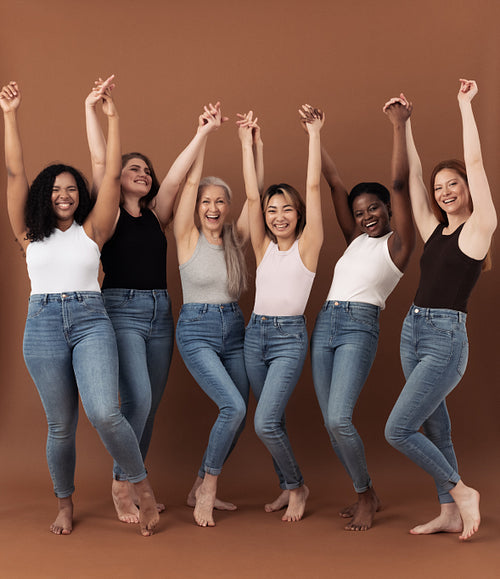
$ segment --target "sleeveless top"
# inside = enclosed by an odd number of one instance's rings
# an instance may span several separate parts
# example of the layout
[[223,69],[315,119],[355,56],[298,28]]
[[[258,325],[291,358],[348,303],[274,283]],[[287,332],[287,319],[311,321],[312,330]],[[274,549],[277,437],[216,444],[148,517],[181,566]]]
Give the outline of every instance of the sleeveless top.
[[152,211],[146,208],[141,210],[142,214],[138,217],[133,217],[124,208],[120,206],[120,214],[114,234],[103,246],[101,259],[105,275],[101,289],[116,288],[134,289],[143,290],[166,289],[166,274],[167,242],[158,220]]
[[183,303],[196,303],[217,304],[230,303],[237,300],[237,296],[231,296],[228,291],[227,284],[227,270],[223,245],[210,244],[203,233],[199,230],[199,238],[193,254],[187,262],[179,266],[183,295]]
[[333,278],[327,300],[332,300],[359,302],[371,304],[384,309],[386,299],[393,290],[403,275],[391,259],[388,246],[388,240],[393,231],[385,235],[377,238],[362,234],[353,240],[335,266]]
[[464,254],[460,249],[458,245],[459,236],[464,224],[460,225],[451,235],[443,235],[442,231],[446,225],[441,223],[436,228],[425,244],[423,253],[420,262],[421,274],[420,281],[414,301],[415,305],[426,308],[441,308],[467,312],[467,303],[472,290],[480,275],[483,261],[474,259]]
[[65,232],[57,229],[49,236],[40,241],[31,242],[27,247],[26,254],[28,273],[31,283],[31,295],[40,294],[80,291],[100,291],[98,280],[99,260],[100,254],[98,246],[93,240],[89,238],[81,225],[74,222]]
[[258,315],[277,316],[290,316],[303,315],[316,273],[307,269],[303,263],[299,253],[298,238],[289,250],[280,251],[277,244],[271,241],[268,246],[262,260],[257,269],[256,276],[256,291],[254,313]]

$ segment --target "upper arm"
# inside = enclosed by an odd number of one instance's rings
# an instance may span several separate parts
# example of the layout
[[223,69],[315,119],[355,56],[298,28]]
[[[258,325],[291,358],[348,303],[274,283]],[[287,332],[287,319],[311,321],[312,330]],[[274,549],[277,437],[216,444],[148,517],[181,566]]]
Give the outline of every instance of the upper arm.
[[27,232],[25,217],[25,210],[28,194],[29,187],[26,175],[24,173],[14,176],[8,175],[7,192],[7,204],[9,220],[16,239],[25,250],[29,242],[26,238]]

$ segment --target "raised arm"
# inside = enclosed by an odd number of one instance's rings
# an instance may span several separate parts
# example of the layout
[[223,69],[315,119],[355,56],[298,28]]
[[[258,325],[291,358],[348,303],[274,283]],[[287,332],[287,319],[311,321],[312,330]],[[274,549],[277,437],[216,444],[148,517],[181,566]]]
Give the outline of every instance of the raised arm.
[[462,250],[468,255],[476,259],[482,259],[486,254],[491,243],[491,237],[497,226],[497,216],[483,164],[479,135],[472,109],[472,100],[479,90],[475,81],[460,79],[460,87],[458,98],[463,128],[463,134],[464,156],[470,193],[473,204],[473,211],[461,234],[459,243]]
[[199,234],[195,222],[196,201],[203,168],[206,143],[208,135],[219,128],[222,122],[222,117],[219,103],[206,106],[203,114],[199,118],[198,134],[200,135],[200,144],[196,157],[187,174],[185,182],[177,208],[173,226],[173,230],[176,241],[179,265],[185,263],[191,256],[197,243]]
[[412,218],[411,205],[409,195],[409,168],[406,144],[406,123],[410,117],[413,106],[409,101],[401,101],[387,102],[383,109],[393,126],[393,145],[391,167],[391,190],[392,228],[394,232],[389,239],[388,245],[390,254],[393,261],[400,270],[404,271],[407,265],[415,244],[415,231]]
[[17,241],[25,250],[29,242],[26,239],[26,226],[24,212],[27,199],[29,186],[25,171],[22,148],[17,119],[17,113],[21,100],[21,94],[16,82],[12,81],[0,89],[0,106],[3,111],[5,127],[5,161],[7,173],[7,206],[10,223]]
[[114,87],[114,74],[103,81],[100,77],[94,84],[94,87],[85,100],[86,129],[89,148],[91,157],[92,171],[92,179],[91,196],[95,199],[100,186],[104,177],[106,166],[106,142],[97,114],[96,107],[98,103],[102,102],[104,93],[110,95],[111,91]]
[[[424,182],[421,162],[414,142],[411,124],[411,120],[407,119],[405,132],[409,166],[409,188],[412,210],[416,225],[418,229],[422,239],[425,243],[435,229],[439,222],[433,211],[427,189]],[[399,98],[392,99],[384,106],[387,106],[393,102],[398,102],[407,103],[406,98],[401,94]]]
[[266,232],[264,219],[261,206],[261,193],[259,187],[259,180],[257,172],[256,160],[254,156],[254,139],[253,135],[257,126],[257,119],[253,119],[253,112],[251,111],[244,115],[240,114],[237,123],[238,127],[238,134],[241,142],[242,150],[243,173],[247,200],[246,205],[248,209],[248,225],[250,232],[250,237],[256,258],[257,265],[259,265],[263,257],[269,242]]
[[[203,126],[199,126],[196,134],[191,141],[175,160],[161,184],[157,195],[151,202],[150,208],[154,211],[164,228],[171,219],[176,198],[182,183],[198,155],[201,149],[205,144],[206,136],[203,130]],[[220,103],[218,102],[212,106],[216,109],[220,109]],[[223,123],[229,119],[221,116],[220,122]]]
[[299,240],[299,249],[302,260],[305,266],[312,271],[316,270],[320,250],[324,239],[320,189],[321,169],[321,149],[320,132],[324,122],[325,116],[322,111],[309,105],[303,105],[299,111],[301,118],[305,120],[305,127],[309,135],[308,160],[306,184],[306,224]]
[[103,111],[108,120],[108,136],[106,148],[105,170],[101,185],[99,189],[95,205],[84,224],[84,228],[87,233],[98,245],[100,249],[111,235],[115,224],[119,208],[120,196],[121,161],[121,147],[119,127],[119,117],[111,94],[105,91],[102,95]]

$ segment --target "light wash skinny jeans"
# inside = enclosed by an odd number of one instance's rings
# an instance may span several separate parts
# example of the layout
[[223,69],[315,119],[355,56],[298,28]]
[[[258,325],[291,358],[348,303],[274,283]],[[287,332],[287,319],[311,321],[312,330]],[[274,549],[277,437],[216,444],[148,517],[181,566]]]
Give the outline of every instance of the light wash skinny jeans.
[[282,489],[297,489],[305,483],[293,453],[285,426],[285,408],[301,374],[307,351],[308,339],[304,316],[279,316],[275,317],[252,314],[250,321],[247,326],[245,337],[245,361],[252,390],[258,402],[254,419],[255,431],[272,455],[274,466]]
[[[460,479],[456,458],[451,438],[451,424],[445,401],[446,396],[456,387],[465,372],[468,356],[468,342],[466,330],[466,314],[455,310],[424,308],[412,305],[404,321],[401,337],[401,359],[406,383],[386,423],[386,439],[393,446],[402,452],[434,478],[440,503],[454,502],[449,492]],[[421,426],[424,433],[419,432]]]
[[379,307],[371,304],[355,302],[326,301],[318,315],[311,340],[311,355],[313,379],[317,398],[323,415],[324,423],[334,450],[352,480],[356,493],[362,493],[368,490],[372,485],[367,467],[363,443],[352,421],[354,408],[367,378],[376,355],[379,331]]
[[[144,461],[150,444],[155,416],[165,388],[171,361],[174,341],[174,328],[170,300],[167,290],[145,290],[109,288],[102,291],[105,306],[114,328],[118,348],[119,364],[119,388],[121,404],[121,411],[132,427],[139,442],[141,453]],[[118,480],[127,480],[126,475],[115,461],[113,470],[114,478]]]
[[219,475],[225,461],[234,447],[244,427],[249,395],[249,389],[243,354],[244,326],[243,315],[237,303],[219,304],[187,303],[182,306],[177,325],[176,338],[178,348],[186,366],[198,384],[218,407],[219,413],[216,421],[211,430],[208,443],[198,474],[202,479],[206,474]]
[[75,437],[78,418],[78,394],[90,421],[97,430],[107,450],[128,476],[128,480],[135,483],[144,479],[146,474],[137,439],[130,425],[120,411],[118,399],[118,358],[114,331],[105,309],[100,292],[71,292],[63,294],[37,294],[30,297],[24,337],[23,351],[26,364],[38,390],[48,420],[47,459],[57,498],[69,497],[74,491],[75,453]]

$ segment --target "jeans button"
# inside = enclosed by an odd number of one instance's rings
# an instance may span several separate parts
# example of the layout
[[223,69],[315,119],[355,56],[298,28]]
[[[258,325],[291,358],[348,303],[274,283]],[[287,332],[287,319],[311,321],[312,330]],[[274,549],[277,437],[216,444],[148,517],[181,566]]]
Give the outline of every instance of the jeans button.
[[262,316],[262,319],[263,321],[267,319],[266,316]]
[[421,311],[417,308],[416,307],[414,311],[416,312],[414,313],[418,313]]
[[338,306],[339,304],[338,300],[337,302],[336,300],[334,303],[335,306]]

